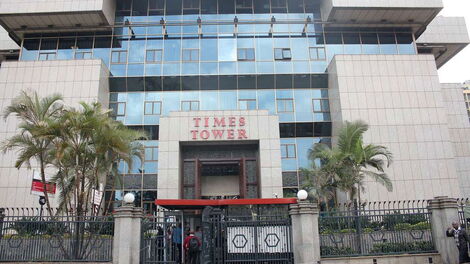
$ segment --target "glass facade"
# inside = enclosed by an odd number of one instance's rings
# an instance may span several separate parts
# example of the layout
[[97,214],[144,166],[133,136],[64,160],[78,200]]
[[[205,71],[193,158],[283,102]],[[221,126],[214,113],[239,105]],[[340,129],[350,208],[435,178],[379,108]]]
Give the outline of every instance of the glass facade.
[[290,193],[301,185],[302,180],[297,171],[301,168],[309,166],[307,151],[313,144],[321,143],[331,144],[331,121],[329,104],[327,66],[335,54],[416,54],[414,37],[407,28],[332,28],[321,22],[319,2],[308,0],[119,0],[117,6],[115,26],[110,29],[91,32],[82,32],[31,34],[26,35],[22,45],[21,60],[61,60],[97,58],[102,60],[111,71],[110,86],[110,106],[116,119],[133,128],[146,130],[151,136],[151,140],[145,141],[146,153],[144,162],[136,160],[132,170],[122,163],[119,171],[125,175],[122,190],[115,195],[118,200],[126,191],[136,191],[142,202],[152,200],[156,193],[158,156],[158,131],[159,119],[172,111],[258,109],[266,109],[272,114],[280,116],[280,127],[281,136],[282,168],[286,193]]

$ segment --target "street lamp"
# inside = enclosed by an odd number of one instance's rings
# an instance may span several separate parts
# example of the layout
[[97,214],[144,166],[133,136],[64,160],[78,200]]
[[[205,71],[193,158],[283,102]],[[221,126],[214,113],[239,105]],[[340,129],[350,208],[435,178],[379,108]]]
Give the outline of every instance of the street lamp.
[[298,199],[302,201],[307,199],[308,198],[308,194],[307,191],[303,190],[299,190],[301,191],[298,191],[297,196]]
[[135,199],[135,195],[132,193],[127,193],[126,195],[125,193],[124,200],[124,201],[126,205],[130,205],[130,204],[134,203]]

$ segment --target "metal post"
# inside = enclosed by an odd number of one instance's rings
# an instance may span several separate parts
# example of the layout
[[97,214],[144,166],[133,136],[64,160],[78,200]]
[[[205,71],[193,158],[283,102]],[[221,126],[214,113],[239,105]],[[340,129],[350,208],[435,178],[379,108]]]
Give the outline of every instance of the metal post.
[[5,215],[5,210],[4,208],[0,208],[0,239],[2,239],[3,235],[3,226]]

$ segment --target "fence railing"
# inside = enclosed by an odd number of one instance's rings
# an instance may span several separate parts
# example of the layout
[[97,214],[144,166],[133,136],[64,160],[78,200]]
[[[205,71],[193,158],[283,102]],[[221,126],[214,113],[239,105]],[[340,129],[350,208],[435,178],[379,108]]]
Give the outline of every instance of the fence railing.
[[420,253],[435,252],[430,223],[431,214],[423,207],[415,208],[401,208],[395,209],[387,208],[383,208],[375,210],[352,210],[324,213],[320,217],[319,221],[320,227],[320,237],[321,253],[322,257],[335,257],[350,256],[395,254],[406,253]]
[[463,199],[458,199],[459,212],[459,216],[460,224],[467,229],[470,225],[470,199],[468,198],[465,199],[461,198]]
[[114,222],[113,218],[107,217],[74,217],[58,216],[54,217],[48,216],[0,216],[0,261],[16,261],[20,262],[33,261],[65,262],[72,261],[88,262],[112,261],[112,248],[114,229]]
[[[49,212],[46,207],[41,208],[37,207],[8,207],[4,208],[0,208],[0,214],[4,214],[6,216],[49,216]],[[58,209],[56,208],[51,208],[51,211],[53,215],[57,215]]]

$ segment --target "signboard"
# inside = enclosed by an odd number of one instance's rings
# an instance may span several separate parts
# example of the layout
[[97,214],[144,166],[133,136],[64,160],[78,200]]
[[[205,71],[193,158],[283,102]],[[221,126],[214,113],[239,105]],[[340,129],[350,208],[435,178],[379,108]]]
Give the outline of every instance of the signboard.
[[101,203],[103,196],[103,192],[95,189],[93,189],[93,204],[99,206]]
[[248,139],[247,133],[245,128],[247,124],[245,117],[194,117],[192,121],[192,127],[190,131],[192,140],[197,140],[239,140]]
[[34,195],[40,196],[44,196],[44,190],[46,190],[50,197],[53,197],[56,193],[56,184],[49,181],[47,180],[51,178],[46,175],[46,184],[43,184],[40,173],[36,171],[33,171],[33,176],[31,190],[31,194]]

